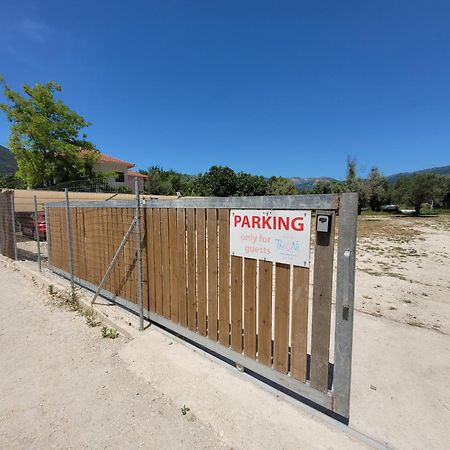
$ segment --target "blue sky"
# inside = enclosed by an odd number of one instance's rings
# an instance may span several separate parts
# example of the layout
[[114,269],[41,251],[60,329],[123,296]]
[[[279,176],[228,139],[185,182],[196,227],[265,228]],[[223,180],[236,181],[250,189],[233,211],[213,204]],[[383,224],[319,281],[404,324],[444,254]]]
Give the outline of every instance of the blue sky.
[[[347,155],[356,158],[360,176],[365,176],[372,166],[377,166],[385,174],[450,164],[450,2],[433,0],[321,1],[182,0],[136,1],[2,1],[0,52],[0,72],[11,87],[18,88],[23,84],[54,80],[62,84],[61,99],[93,124],[87,131],[89,139],[104,153],[135,162],[139,169],[155,165],[196,174],[216,164],[261,175],[344,177]],[[9,123],[0,115],[0,144],[7,144]]]

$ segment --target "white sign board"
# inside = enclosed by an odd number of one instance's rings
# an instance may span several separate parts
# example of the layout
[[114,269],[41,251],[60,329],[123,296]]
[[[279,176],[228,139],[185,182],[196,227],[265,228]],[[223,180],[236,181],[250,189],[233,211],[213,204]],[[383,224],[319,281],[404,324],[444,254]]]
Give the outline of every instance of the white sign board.
[[310,267],[310,237],[311,211],[273,210],[230,210],[230,251],[231,255],[255,259],[259,259],[305,267]]

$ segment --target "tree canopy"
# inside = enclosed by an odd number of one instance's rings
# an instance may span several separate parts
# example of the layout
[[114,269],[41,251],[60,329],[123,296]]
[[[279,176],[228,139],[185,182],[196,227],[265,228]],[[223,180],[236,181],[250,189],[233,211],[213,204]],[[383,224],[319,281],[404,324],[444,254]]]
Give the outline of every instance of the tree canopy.
[[298,194],[298,190],[290,180],[282,177],[272,177],[267,179],[262,176],[253,175],[245,172],[241,172],[237,173],[229,167],[223,166],[212,166],[207,172],[196,175],[188,175],[179,173],[172,170],[164,170],[157,166],[149,167],[148,176],[148,180],[146,184],[146,191],[151,194],[168,195],[173,195],[179,192],[183,195],[228,197],[229,196],[251,196],[274,195]]
[[[3,86],[3,91],[8,103],[0,103],[0,109],[6,113],[7,118],[11,123],[9,143],[9,147],[16,157],[18,166],[17,176],[25,182],[28,187],[43,187],[62,182],[78,179],[84,176],[92,175],[92,167],[96,160],[97,154],[92,143],[86,140],[86,135],[80,135],[81,130],[91,125],[84,118],[72,110],[60,100],[55,98],[55,94],[61,91],[61,86],[53,81],[44,84],[36,83],[33,87],[27,84],[23,85],[23,94],[13,90],[1,79]],[[82,157],[80,153],[81,148],[85,150]]]

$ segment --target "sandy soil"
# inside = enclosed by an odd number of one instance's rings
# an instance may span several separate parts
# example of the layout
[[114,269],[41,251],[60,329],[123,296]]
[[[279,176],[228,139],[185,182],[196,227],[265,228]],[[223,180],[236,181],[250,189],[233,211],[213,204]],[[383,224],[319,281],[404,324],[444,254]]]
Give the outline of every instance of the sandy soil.
[[183,416],[178,405],[128,370],[118,353],[119,349],[127,343],[123,337],[113,340],[102,338],[99,328],[89,328],[83,319],[72,312],[56,307],[34,285],[17,273],[0,266],[0,315],[3,319],[0,335],[0,448],[9,449],[37,448],[41,449],[54,448],[224,448],[222,440],[209,426],[190,415]]
[[362,217],[358,222],[359,234],[357,253],[356,309],[365,313],[422,328],[426,328],[450,335],[450,215],[435,217]]

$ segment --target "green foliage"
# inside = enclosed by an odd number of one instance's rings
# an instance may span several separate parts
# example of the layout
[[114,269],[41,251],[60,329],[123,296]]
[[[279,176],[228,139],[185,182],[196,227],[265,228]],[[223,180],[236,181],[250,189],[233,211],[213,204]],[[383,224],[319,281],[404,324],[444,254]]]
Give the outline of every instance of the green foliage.
[[212,166],[209,171],[199,176],[196,183],[195,188],[197,195],[206,196],[228,197],[236,195],[238,184],[237,175],[231,168],[224,166]]
[[[95,162],[97,155],[92,144],[86,140],[86,136],[79,136],[81,130],[90,125],[84,118],[73,111],[60,100],[55,99],[55,93],[62,91],[60,85],[52,81],[45,84],[36,83],[33,87],[27,84],[23,85],[24,95],[14,91],[2,81],[4,94],[8,102],[0,104],[0,109],[4,111],[11,124],[9,146],[16,158],[18,167],[17,176],[25,182],[29,188],[36,187],[43,187],[92,175],[92,167]],[[87,149],[87,154],[81,157],[79,152],[80,148]]]
[[268,182],[267,195],[294,195],[299,193],[297,188],[294,183],[290,180],[286,178],[273,176],[274,177],[269,178]]
[[101,329],[101,333],[103,338],[106,338],[115,339],[119,337],[119,332],[116,330],[112,328],[106,327],[108,326],[103,326]]
[[396,182],[393,188],[393,196],[396,202],[400,203],[404,203],[415,208],[415,215],[419,215],[423,203],[430,202],[442,201],[447,192],[448,186],[445,186],[448,182],[446,177],[433,173],[416,173],[411,176],[405,177],[400,177]]
[[183,405],[183,408],[182,406],[181,411],[182,415],[186,415],[190,410],[190,408],[185,405]]
[[16,174],[12,173],[13,174],[0,174],[0,188],[15,189],[25,189],[26,185],[23,181],[23,180],[17,177]]
[[156,165],[149,168],[147,175],[148,177],[145,187],[147,193],[157,195],[175,195],[178,191],[183,195],[191,195],[194,187],[195,177],[193,176],[187,175],[170,170],[166,171]]
[[236,191],[234,195],[241,196],[262,196],[267,194],[268,188],[268,184],[265,178],[261,176],[257,176],[244,172],[239,172],[236,177]]
[[370,207],[373,211],[380,211],[382,206],[383,205],[389,203],[389,188],[387,179],[381,175],[377,168],[373,167],[367,181],[368,198]]

